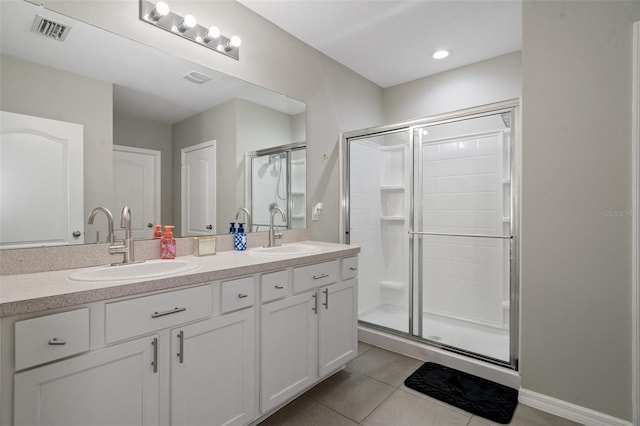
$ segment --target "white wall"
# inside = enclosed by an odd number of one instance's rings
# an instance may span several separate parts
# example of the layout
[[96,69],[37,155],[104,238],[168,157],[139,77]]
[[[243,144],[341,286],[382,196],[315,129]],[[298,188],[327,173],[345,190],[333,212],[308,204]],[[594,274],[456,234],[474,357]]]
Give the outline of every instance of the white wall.
[[[521,289],[522,293],[522,387],[626,420],[631,420],[631,154],[632,22],[640,19],[640,1],[538,2],[525,1],[523,11],[523,129]],[[623,215],[608,215],[608,211],[622,211]]]
[[303,101],[307,104],[307,158],[308,182],[307,215],[310,216],[310,206],[319,201],[324,201],[324,210],[319,222],[309,222],[312,238],[323,241],[338,241],[339,208],[338,159],[338,138],[340,132],[382,124],[382,89],[374,84],[308,46],[236,2],[227,0],[212,2],[192,0],[177,0],[172,3],[175,11],[182,14],[193,13],[201,23],[218,25],[224,34],[238,34],[243,38],[238,62],[138,20],[139,1],[135,0],[117,1],[72,1],[46,0],[42,2],[46,7],[182,57]]
[[385,123],[394,123],[417,119],[476,106],[520,97],[522,88],[521,64],[521,52],[515,52],[410,82],[384,89],[383,95]]
[[[6,111],[80,124],[84,125],[84,217],[88,218],[90,211],[97,206],[105,206],[113,211],[112,201],[112,184],[105,186],[105,182],[113,182],[112,172],[113,106],[112,84],[2,55],[0,62],[0,109]],[[85,241],[92,242],[96,231],[101,230],[100,235],[106,235],[106,219],[97,217],[94,225],[85,224]]]

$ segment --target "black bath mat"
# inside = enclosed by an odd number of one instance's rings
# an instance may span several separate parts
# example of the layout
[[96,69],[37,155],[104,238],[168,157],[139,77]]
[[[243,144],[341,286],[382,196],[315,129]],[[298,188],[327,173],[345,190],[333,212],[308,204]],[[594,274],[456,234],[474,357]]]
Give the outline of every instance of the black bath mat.
[[508,424],[511,420],[518,401],[518,390],[463,372],[434,363],[426,362],[405,380],[404,384],[408,387],[427,395],[471,413],[501,424]]

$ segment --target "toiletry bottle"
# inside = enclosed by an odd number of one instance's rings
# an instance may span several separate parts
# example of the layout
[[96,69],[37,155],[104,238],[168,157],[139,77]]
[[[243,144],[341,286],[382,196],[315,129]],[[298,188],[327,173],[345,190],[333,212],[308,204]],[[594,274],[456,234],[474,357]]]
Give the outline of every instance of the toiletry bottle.
[[229,234],[235,234],[237,230],[236,229],[236,223],[234,222],[230,222],[230,225]]
[[244,223],[240,222],[238,224],[238,229],[234,236],[234,249],[240,251],[246,250],[247,246],[247,237],[244,228]]
[[165,232],[160,242],[160,255],[161,259],[174,259],[176,255],[176,242],[173,236],[172,230],[175,226],[165,226]]
[[153,238],[156,239],[162,238],[162,231],[161,229],[162,225],[158,224],[156,224],[155,227]]

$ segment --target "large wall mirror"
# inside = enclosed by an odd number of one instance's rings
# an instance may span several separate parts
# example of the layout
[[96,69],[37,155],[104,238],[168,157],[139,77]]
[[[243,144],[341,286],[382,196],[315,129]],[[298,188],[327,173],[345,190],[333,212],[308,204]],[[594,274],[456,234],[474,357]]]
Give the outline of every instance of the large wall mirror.
[[[264,216],[276,204],[289,213],[289,220],[278,225],[294,228],[305,228],[306,142],[304,103],[245,82],[24,1],[1,2],[0,103],[1,117],[0,160],[0,248],[12,248],[102,242],[107,238],[107,217],[100,212],[90,225],[87,218],[95,207],[104,207],[112,211],[117,232],[123,205],[131,207],[135,238],[151,238],[155,224],[174,225],[178,236],[228,233],[230,221],[249,221],[243,207],[256,219],[251,231],[264,230]],[[63,34],[57,23],[68,29]]]

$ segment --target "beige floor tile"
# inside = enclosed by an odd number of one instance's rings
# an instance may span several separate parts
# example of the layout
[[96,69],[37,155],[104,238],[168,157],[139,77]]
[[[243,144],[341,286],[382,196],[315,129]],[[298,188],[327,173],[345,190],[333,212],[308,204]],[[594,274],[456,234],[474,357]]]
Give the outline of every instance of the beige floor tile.
[[366,352],[370,349],[374,347],[373,346],[364,342],[358,341],[358,356]]
[[472,414],[466,411],[451,405],[432,397],[417,391],[406,386],[402,384],[399,389],[420,398],[425,399],[435,404],[440,405],[447,408],[451,410],[467,416],[472,416]]
[[366,417],[393,392],[395,388],[354,371],[343,370],[318,385],[309,391],[307,395],[324,405],[349,418],[357,422],[361,421]]
[[[580,426],[580,424],[536,409],[519,403],[514,413],[514,415],[509,425],[514,426]],[[499,426],[501,425],[478,416],[473,416],[469,426]]]
[[308,397],[303,395],[280,410],[261,423],[260,426],[356,426],[356,423]]
[[398,389],[361,423],[364,426],[466,426],[471,419],[471,415],[465,415],[440,405]]
[[378,348],[374,347],[356,358],[348,364],[347,368],[388,384],[397,387],[403,384],[404,380],[412,373],[424,363],[422,361]]

